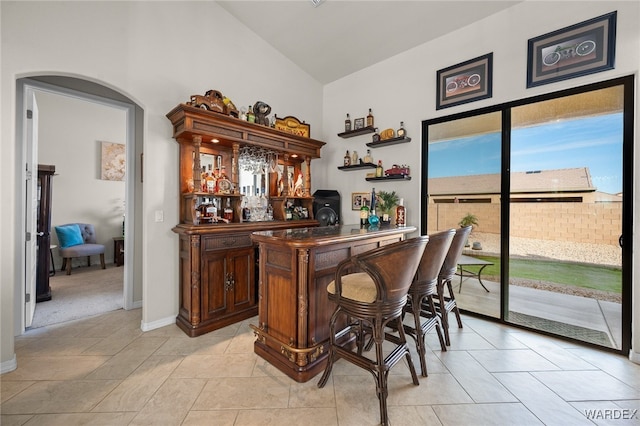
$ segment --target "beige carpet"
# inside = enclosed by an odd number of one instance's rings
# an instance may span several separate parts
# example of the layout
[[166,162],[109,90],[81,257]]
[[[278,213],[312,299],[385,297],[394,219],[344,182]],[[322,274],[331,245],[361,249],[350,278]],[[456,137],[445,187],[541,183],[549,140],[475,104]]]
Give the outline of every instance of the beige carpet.
[[55,276],[50,277],[50,285],[53,298],[49,301],[37,303],[33,322],[30,328],[37,328],[81,318],[123,308],[123,280],[124,268],[110,264],[103,271],[98,264],[90,267],[73,267],[72,272],[68,277],[64,272],[57,271]]

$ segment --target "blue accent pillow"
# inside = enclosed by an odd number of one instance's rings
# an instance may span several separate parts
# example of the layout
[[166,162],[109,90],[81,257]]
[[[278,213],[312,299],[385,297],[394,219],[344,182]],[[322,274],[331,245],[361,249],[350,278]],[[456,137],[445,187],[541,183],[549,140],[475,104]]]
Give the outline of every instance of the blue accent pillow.
[[84,243],[80,228],[77,224],[71,224],[73,225],[57,226],[56,225],[55,229],[61,248],[64,248],[82,244]]

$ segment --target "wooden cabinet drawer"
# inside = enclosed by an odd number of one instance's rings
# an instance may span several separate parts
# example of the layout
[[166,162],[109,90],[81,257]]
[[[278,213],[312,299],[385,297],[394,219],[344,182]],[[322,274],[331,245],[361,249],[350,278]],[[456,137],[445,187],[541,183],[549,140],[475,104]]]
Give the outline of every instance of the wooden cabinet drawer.
[[236,248],[253,246],[249,232],[245,234],[240,234],[221,236],[206,236],[202,238],[202,250],[206,251],[215,250]]

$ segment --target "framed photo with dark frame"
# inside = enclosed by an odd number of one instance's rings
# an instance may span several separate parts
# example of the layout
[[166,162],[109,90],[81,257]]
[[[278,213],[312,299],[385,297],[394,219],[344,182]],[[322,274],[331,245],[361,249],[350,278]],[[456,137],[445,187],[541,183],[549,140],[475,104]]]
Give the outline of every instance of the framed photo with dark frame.
[[617,12],[613,12],[568,27],[545,34],[528,40],[527,67],[527,88],[586,75],[614,68],[616,27]]
[[484,55],[437,71],[437,90],[436,109],[441,109],[492,97],[492,59],[493,53]]
[[365,120],[364,118],[357,118],[355,119],[354,120],[354,130],[357,130],[362,129],[366,126],[364,126]]

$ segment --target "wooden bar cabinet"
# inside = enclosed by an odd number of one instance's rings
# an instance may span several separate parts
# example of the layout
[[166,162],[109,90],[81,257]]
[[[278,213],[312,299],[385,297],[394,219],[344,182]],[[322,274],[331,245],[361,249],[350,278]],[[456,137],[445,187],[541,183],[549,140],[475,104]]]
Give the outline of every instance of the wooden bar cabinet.
[[[234,117],[180,103],[166,115],[173,125],[173,136],[180,145],[179,165],[180,173],[180,223],[172,229],[179,237],[179,310],[176,323],[189,336],[194,337],[242,320],[258,314],[257,284],[257,248],[250,235],[255,231],[317,227],[318,223],[313,217],[313,198],[310,194],[311,159],[320,158],[320,150],[324,142],[238,119]],[[249,148],[261,150],[270,153],[284,171],[280,185],[267,175],[263,177],[264,196],[273,209],[273,220],[251,221],[243,216],[243,204],[246,194],[241,191],[248,186],[240,182],[240,153]],[[306,217],[287,220],[287,208],[295,206],[309,213]],[[296,193],[291,193],[289,180],[291,176],[305,176]],[[207,186],[205,174],[215,171],[218,180],[214,188]],[[225,208],[231,208],[227,216],[219,212]],[[209,206],[214,213],[208,214]]]

